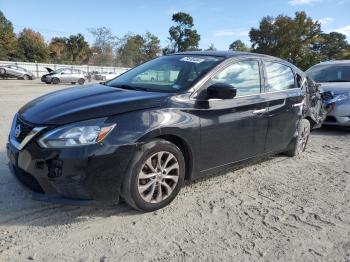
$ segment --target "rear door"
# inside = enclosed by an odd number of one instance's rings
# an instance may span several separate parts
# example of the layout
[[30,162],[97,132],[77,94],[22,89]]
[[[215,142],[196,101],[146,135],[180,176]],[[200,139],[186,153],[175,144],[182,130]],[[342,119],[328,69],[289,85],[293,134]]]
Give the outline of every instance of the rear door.
[[60,82],[64,83],[71,82],[72,76],[71,78],[72,72],[72,70],[70,69],[64,69],[61,74],[60,77]]
[[84,77],[82,77],[82,74],[80,70],[73,69],[72,72],[71,78],[71,82],[78,82],[79,79]]
[[261,96],[261,64],[259,59],[245,59],[243,60],[236,60],[229,64],[218,72],[205,84],[204,89],[214,83],[225,83],[234,86],[237,90],[237,96],[232,99],[211,99],[198,101],[198,105],[203,109],[197,111],[201,124],[201,154],[199,166],[202,171],[246,159],[257,155],[263,153],[264,149],[268,121],[266,116],[267,110],[267,100]]
[[282,62],[264,60],[265,84],[265,92],[264,96],[268,99],[268,107],[269,111],[268,116],[269,120],[268,125],[268,129],[265,148],[266,152],[270,152],[281,151],[287,148],[287,147],[294,137],[298,122],[302,114],[302,110],[304,94],[302,90],[298,88],[296,84],[294,71],[289,65]]

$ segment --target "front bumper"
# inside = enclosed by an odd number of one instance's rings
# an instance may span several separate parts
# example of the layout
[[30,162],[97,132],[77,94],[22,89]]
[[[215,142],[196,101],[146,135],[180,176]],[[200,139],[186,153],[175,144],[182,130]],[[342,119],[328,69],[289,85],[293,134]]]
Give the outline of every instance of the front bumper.
[[10,141],[7,145],[7,155],[10,160],[9,165],[12,172],[25,186],[35,192],[36,199],[56,202],[61,199],[92,201],[100,201],[117,202],[119,199],[121,184],[131,159],[139,145],[133,145],[115,146],[100,144],[90,146],[61,149],[44,149],[38,146],[35,141],[31,141],[24,149],[18,150]]
[[334,125],[339,126],[350,127],[350,99],[346,99],[346,100],[339,101],[334,104],[334,108],[333,109],[328,115],[323,124],[328,125]]
[[44,75],[44,76],[41,77],[41,82],[47,83],[51,83],[52,78],[49,77]]

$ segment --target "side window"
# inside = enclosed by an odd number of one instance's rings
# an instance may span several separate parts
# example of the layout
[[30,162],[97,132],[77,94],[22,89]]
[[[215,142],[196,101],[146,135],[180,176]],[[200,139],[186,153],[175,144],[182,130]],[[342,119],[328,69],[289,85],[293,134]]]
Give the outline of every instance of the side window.
[[286,90],[295,87],[295,81],[293,72],[291,68],[285,65],[279,63],[273,62],[265,62],[266,73],[267,75],[268,90],[269,92]]
[[258,61],[252,60],[248,60],[246,61],[241,61],[233,64],[229,66],[220,72],[212,79],[213,83],[225,83],[231,85],[237,89],[237,96],[242,96],[254,94],[260,94],[260,76],[259,65]]

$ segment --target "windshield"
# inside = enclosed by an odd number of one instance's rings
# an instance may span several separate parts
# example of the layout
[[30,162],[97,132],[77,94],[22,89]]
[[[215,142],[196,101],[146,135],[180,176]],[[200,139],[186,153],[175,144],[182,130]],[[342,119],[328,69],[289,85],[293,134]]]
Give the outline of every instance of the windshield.
[[17,67],[18,69],[23,71],[27,72],[27,69],[21,67]]
[[350,65],[318,65],[311,68],[306,72],[308,76],[317,82],[350,82]]
[[56,70],[55,70],[51,72],[51,73],[55,74],[63,72],[64,71],[68,69],[64,68],[61,68]]
[[225,58],[212,56],[188,55],[174,55],[170,56],[164,56],[150,61],[130,70],[116,78],[106,83],[109,86],[141,90],[160,92],[176,92],[189,89],[193,84],[201,78],[214,67],[221,62]]

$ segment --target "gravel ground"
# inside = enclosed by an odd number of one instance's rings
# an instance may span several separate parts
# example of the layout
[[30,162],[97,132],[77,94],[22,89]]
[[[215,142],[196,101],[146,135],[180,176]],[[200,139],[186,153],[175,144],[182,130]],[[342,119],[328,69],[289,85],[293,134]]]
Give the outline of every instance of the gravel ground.
[[350,131],[342,129],[332,128],[323,129],[313,132],[307,150],[301,157],[293,158],[277,156],[244,168],[195,182],[184,187],[175,201],[167,208],[151,213],[143,214],[135,211],[124,204],[102,207],[86,207],[66,206],[37,202],[30,199],[30,194],[8,173],[5,146],[12,116],[26,102],[42,94],[65,87],[40,84],[36,81],[2,80],[0,86],[0,261],[23,261],[27,260],[44,261],[350,261]]

